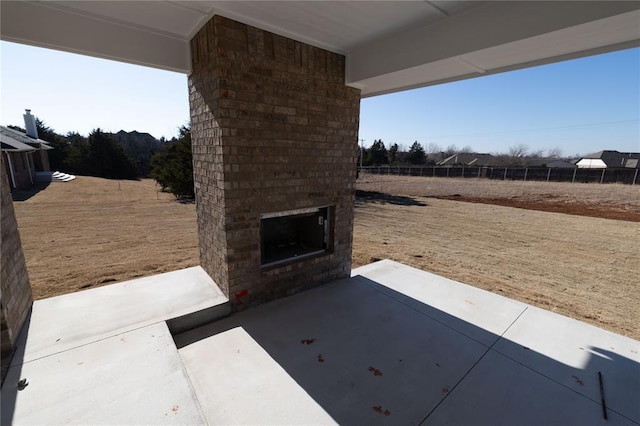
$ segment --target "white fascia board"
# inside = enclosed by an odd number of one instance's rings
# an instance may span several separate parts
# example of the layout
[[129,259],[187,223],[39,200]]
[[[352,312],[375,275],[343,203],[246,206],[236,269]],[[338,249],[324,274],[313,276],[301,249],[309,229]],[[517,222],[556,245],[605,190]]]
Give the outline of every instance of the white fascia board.
[[[373,87],[367,92],[366,82],[409,69],[418,69],[432,63],[438,63],[478,51],[519,41],[582,24],[640,9],[640,2],[592,2],[493,2],[427,26],[410,29],[395,36],[383,39],[348,53],[346,78],[347,84],[366,88],[363,96],[394,91],[393,87]],[[399,82],[398,87],[418,87],[429,84],[426,79],[422,82]],[[483,72],[468,66],[470,76],[478,75]]]
[[143,30],[87,16],[79,16],[71,11],[47,6],[45,2],[31,2],[3,1],[1,5],[1,36],[3,40],[59,50],[183,73],[190,73],[190,57],[189,40]]

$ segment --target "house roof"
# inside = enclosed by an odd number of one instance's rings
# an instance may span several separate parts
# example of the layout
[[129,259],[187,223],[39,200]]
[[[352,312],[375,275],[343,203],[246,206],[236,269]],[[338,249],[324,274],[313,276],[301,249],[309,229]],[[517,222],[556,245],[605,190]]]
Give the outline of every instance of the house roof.
[[36,150],[36,149],[26,144],[17,141],[9,140],[5,140],[4,135],[0,135],[0,143],[1,151],[16,152],[31,152]]
[[631,158],[633,159],[627,159],[625,166],[625,167],[630,168],[640,168],[640,160],[636,158]]
[[2,0],[0,37],[5,40],[186,73],[191,72],[190,39],[216,14],[343,55],[346,59],[346,84],[361,89],[364,97],[475,77],[638,46],[640,42],[640,2],[618,1],[565,1],[551,2],[529,1],[369,1],[356,0],[304,2],[280,1],[72,1],[16,1]]
[[568,161],[557,159],[547,159],[545,163],[546,167],[551,168],[576,168],[576,165],[573,163]]
[[24,133],[4,126],[0,126],[0,136],[2,143],[2,151],[24,151],[47,150],[55,149],[47,143],[49,142],[36,138],[31,138]]
[[615,150],[604,150],[583,156],[580,160],[591,160],[598,159],[605,163],[606,166],[610,168],[617,168],[621,167],[630,168],[638,168],[638,161],[640,158],[640,153],[628,152],[619,152]]
[[439,162],[438,165],[449,165],[460,164],[472,166],[493,166],[498,164],[498,159],[491,154],[483,153],[457,153]]
[[537,167],[560,168],[576,168],[575,164],[571,163],[571,162],[556,158],[532,157],[534,158],[525,158],[526,166],[529,167]]

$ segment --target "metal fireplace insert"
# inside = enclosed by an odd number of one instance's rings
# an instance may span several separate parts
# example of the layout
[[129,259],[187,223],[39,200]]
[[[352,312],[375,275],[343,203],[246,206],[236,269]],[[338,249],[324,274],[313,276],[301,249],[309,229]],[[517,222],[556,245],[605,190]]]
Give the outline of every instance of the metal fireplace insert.
[[280,212],[261,214],[261,267],[267,267],[296,261],[325,253],[330,250],[331,219],[329,206],[293,210]]

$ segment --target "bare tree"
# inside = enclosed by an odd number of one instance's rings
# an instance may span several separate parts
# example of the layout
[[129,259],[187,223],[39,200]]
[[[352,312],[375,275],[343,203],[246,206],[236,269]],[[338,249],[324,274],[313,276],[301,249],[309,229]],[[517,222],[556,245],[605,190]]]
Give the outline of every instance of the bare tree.
[[523,144],[518,144],[520,145],[515,145],[509,148],[506,154],[497,153],[496,156],[498,162],[501,166],[516,167],[521,167],[526,166],[529,155],[529,149],[527,145]]
[[533,158],[535,159],[540,158],[544,158],[545,150],[543,149],[537,149],[539,150],[529,152],[529,154],[525,157],[529,158]]
[[442,148],[440,145],[433,143],[429,143],[426,148],[425,151],[427,154],[436,154],[442,152]]
[[529,152],[529,147],[525,144],[518,144],[520,145],[515,145],[509,148],[508,152],[508,156],[514,159],[516,159],[523,158],[527,156]]
[[562,151],[559,147],[555,147],[547,150],[547,152],[546,156],[549,158],[557,159],[562,157],[563,156]]
[[443,152],[445,158],[455,154],[459,152],[458,149],[458,147],[454,144],[450,144],[452,145],[447,146]]

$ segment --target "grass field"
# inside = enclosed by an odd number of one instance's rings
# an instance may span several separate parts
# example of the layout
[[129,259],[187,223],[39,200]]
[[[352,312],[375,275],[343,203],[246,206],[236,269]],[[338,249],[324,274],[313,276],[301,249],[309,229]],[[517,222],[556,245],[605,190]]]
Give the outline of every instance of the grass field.
[[131,181],[117,181],[79,176],[76,180],[66,183],[54,183],[27,200],[14,203],[19,228],[35,299],[39,299],[134,278],[199,265],[196,222],[195,204],[178,204],[172,195],[159,192],[153,180]]
[[[355,267],[383,258],[388,258],[575,318],[640,340],[640,291],[637,286],[640,273],[640,222],[635,221],[640,211],[640,186],[519,182],[497,182],[473,179],[459,179],[364,176],[357,183],[359,196],[356,201],[353,263]],[[43,298],[133,278],[198,265],[195,205],[177,203],[171,195],[158,193],[153,181],[112,181],[80,176],[70,183],[55,183],[25,201],[15,202],[15,208],[35,297]],[[616,217],[622,221],[589,216]],[[567,211],[574,214],[562,214],[555,211]],[[494,204],[513,205],[517,208]]]

